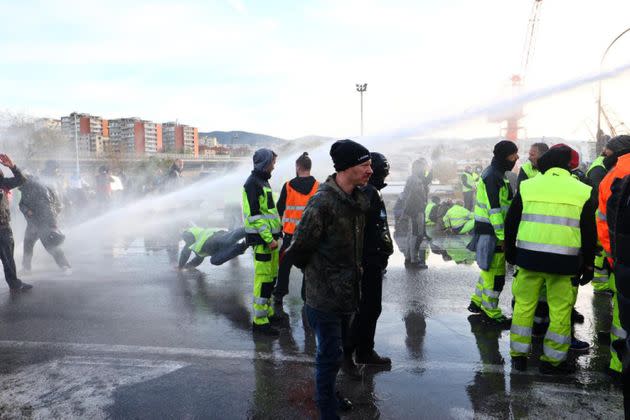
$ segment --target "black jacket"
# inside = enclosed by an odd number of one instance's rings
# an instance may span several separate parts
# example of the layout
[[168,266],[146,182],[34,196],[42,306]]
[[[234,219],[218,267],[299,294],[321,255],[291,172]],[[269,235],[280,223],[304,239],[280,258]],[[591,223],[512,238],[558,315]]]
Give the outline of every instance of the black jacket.
[[506,260],[511,263],[532,271],[565,275],[578,275],[585,266],[593,267],[597,241],[597,234],[594,215],[594,209],[592,201],[588,200],[583,207],[580,219],[580,227],[582,244],[580,259],[571,256],[547,253],[516,248],[516,240],[523,209],[522,197],[517,193],[509,208],[505,221],[505,239],[504,243]]
[[[307,177],[296,177],[289,181],[290,186],[294,189],[300,193],[305,195],[311,192],[316,180],[312,175]],[[286,182],[282,188],[280,196],[277,202],[277,210],[281,218],[283,216],[286,206],[286,200],[287,196],[286,187]]]
[[386,209],[381,193],[375,186],[369,184],[361,189],[369,199],[369,209],[366,216],[363,251],[363,267],[374,266],[381,269],[387,268],[389,256],[393,254],[393,244],[388,225]]
[[8,190],[13,189],[20,186],[24,183],[25,179],[20,170],[15,165],[11,170],[14,176],[11,178],[6,178],[0,174],[0,227],[10,227],[10,208],[7,193]]

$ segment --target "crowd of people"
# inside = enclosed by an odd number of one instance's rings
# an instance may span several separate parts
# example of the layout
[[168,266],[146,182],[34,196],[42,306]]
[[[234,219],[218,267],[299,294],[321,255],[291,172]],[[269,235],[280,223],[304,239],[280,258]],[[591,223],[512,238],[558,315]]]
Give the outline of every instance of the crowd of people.
[[[216,266],[243,254],[251,246],[254,260],[252,331],[255,337],[278,337],[276,311],[289,291],[290,270],[294,266],[302,271],[301,295],[304,302],[304,315],[317,339],[316,372],[316,401],[322,419],[338,418],[337,411],[350,409],[353,404],[336,390],[335,383],[340,368],[351,377],[361,377],[362,365],[389,367],[392,360],[375,351],[375,330],[381,311],[383,277],[396,242],[408,270],[427,270],[427,249],[435,230],[457,238],[469,234],[468,251],[481,270],[467,309],[481,318],[486,329],[510,329],[510,353],[514,370],[527,371],[533,336],[543,336],[539,370],[544,374],[568,374],[575,369],[566,362],[569,351],[586,351],[591,345],[574,337],[573,325],[584,317],[574,309],[579,288],[592,281],[595,292],[611,298],[612,312],[610,373],[621,378],[628,355],[627,333],[630,325],[630,246],[630,136],[617,136],[610,141],[585,174],[578,171],[580,155],[566,144],[532,144],[528,162],[522,166],[515,184],[508,180],[519,158],[517,145],[506,139],[495,144],[489,167],[466,168],[461,176],[463,199],[429,197],[433,174],[427,161],[421,157],[412,163],[411,173],[393,208],[394,234],[392,239],[382,193],[390,167],[386,157],[348,139],[335,142],[329,151],[336,171],[320,184],[311,174],[312,160],[305,152],[295,162],[296,176],[284,183],[277,201],[269,181],[275,168],[277,154],[263,147],[253,154],[253,169],[242,188],[243,225],[229,230],[191,226],[178,236],[184,243],[177,266],[181,269],[195,269],[207,258]],[[30,271],[33,246],[39,239],[63,271],[71,267],[61,247],[64,240],[58,221],[64,203],[57,190],[38,176],[23,174],[7,155],[0,155],[0,163],[12,171],[13,178],[0,177],[0,254],[7,282],[12,291],[25,291],[33,287],[18,278],[14,260],[9,201],[12,188],[21,190],[19,208],[27,222],[24,244],[23,270]],[[111,197],[112,178],[107,166],[98,170],[95,187],[103,207]],[[512,294],[513,318],[506,316],[498,303],[509,273],[513,273]],[[180,178],[184,163],[176,160],[160,183],[162,188]]]

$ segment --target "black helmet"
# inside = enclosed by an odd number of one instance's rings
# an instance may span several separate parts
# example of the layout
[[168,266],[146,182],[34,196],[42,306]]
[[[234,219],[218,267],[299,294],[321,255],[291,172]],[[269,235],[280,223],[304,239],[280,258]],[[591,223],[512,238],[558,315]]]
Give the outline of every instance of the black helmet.
[[387,159],[383,154],[375,152],[370,152],[371,163],[371,167],[374,172],[372,176],[375,177],[384,179],[389,175],[390,167],[389,163]]

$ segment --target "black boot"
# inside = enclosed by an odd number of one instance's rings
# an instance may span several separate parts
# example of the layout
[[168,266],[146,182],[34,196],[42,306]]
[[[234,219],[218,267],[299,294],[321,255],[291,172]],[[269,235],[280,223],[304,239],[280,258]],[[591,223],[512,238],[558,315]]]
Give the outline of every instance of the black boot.
[[253,333],[257,335],[262,335],[272,337],[276,337],[280,335],[279,331],[275,328],[270,325],[269,323],[260,325],[254,323],[252,326]]
[[361,364],[377,366],[391,366],[391,359],[387,357],[383,357],[379,355],[376,351],[372,350],[372,351],[364,354],[357,352],[357,357],[356,363]]
[[565,362],[563,362],[558,365],[554,365],[549,362],[541,361],[539,368],[540,373],[544,374],[553,375],[568,375],[574,373],[576,370]]
[[514,356],[516,357],[512,357],[512,367],[517,370],[522,372],[527,370],[527,357],[525,356]]

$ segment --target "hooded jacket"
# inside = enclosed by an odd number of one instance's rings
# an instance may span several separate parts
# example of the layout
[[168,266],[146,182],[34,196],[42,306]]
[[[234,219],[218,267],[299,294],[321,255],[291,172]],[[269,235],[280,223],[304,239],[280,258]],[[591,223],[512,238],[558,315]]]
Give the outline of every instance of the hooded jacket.
[[369,207],[368,197],[359,188],[355,188],[351,195],[346,194],[337,184],[335,180],[336,175],[332,175],[319,187],[318,191],[310,200],[296,229],[291,246],[287,249],[287,253],[294,259],[294,265],[303,269],[307,304],[313,308],[326,312],[339,313],[350,313],[356,311],[360,297],[360,283],[362,275],[362,262],[365,214]]

